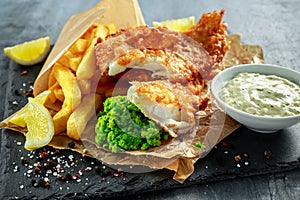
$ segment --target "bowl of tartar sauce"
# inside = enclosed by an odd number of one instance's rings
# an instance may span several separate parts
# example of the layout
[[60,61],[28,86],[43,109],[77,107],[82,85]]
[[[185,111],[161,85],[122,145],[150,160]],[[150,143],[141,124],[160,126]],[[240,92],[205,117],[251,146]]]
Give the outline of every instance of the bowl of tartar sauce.
[[255,131],[265,133],[270,133],[275,132],[281,129],[287,128],[300,122],[300,72],[284,67],[267,64],[246,64],[242,65],[237,65],[224,70],[215,76],[211,83],[211,89],[212,93],[220,107],[231,117],[248,128]]

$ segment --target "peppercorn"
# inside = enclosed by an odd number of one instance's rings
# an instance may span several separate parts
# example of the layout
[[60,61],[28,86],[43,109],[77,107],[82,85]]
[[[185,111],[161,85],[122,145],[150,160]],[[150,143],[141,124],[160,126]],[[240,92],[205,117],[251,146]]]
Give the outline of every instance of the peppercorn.
[[106,176],[111,175],[111,170],[107,169],[106,168],[103,172],[103,175]]
[[19,91],[20,90],[15,90],[14,93],[16,96],[20,96],[21,95]]
[[72,180],[72,175],[69,173],[67,173],[64,177],[65,180],[67,181]]
[[236,155],[234,158],[235,161],[240,162],[242,159],[240,155]]
[[264,156],[266,159],[270,159],[272,155],[272,152],[269,150],[265,150],[264,152]]
[[63,180],[63,176],[60,174],[59,174],[55,177],[59,180],[62,181]]
[[21,163],[24,164],[28,164],[28,162],[26,158],[22,157],[21,158]]
[[39,167],[37,165],[34,169],[34,173],[37,174],[39,174],[41,171]]
[[98,174],[100,174],[102,172],[101,168],[102,167],[98,165],[94,167],[95,172]]
[[75,143],[72,141],[71,140],[68,144],[68,145],[70,148],[74,148],[75,147]]

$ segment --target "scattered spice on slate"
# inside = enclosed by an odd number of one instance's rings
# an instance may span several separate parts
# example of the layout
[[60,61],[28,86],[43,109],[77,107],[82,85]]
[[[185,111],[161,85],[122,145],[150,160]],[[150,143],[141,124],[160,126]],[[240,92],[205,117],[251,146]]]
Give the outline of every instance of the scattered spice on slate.
[[15,89],[17,90],[14,90],[14,94],[17,96],[20,96],[21,95],[19,91],[20,90]]
[[236,162],[240,162],[242,159],[240,155],[236,155],[234,158],[234,159]]
[[222,145],[225,147],[228,146],[228,143],[224,141],[222,141]]
[[98,174],[100,174],[102,172],[101,168],[102,167],[98,165],[94,167],[95,172]]
[[28,163],[27,159],[23,157],[20,158],[22,159],[20,159],[22,164],[24,164]]
[[[70,184],[75,184],[89,185],[89,178],[85,176],[88,173],[94,173],[99,175],[99,183],[105,182],[108,184],[112,178],[117,178],[121,181],[126,181],[127,179],[125,176],[124,171],[120,168],[116,169],[112,169],[104,165],[104,163],[91,158],[86,158],[83,155],[80,159],[76,157],[71,153],[67,155],[63,155],[60,150],[47,150],[46,148],[42,148],[34,151],[28,151],[27,156],[20,157],[20,163],[23,165],[21,170],[15,161],[12,163],[14,168],[12,168],[15,173],[22,171],[24,177],[27,177],[30,181],[28,186],[34,188],[46,188],[51,187],[51,184],[56,185],[60,190],[67,189],[68,191]],[[19,185],[20,189],[24,189],[25,185]],[[66,186],[60,185],[58,184],[66,184]],[[14,141],[16,143],[20,142]]]
[[111,170],[110,169],[106,169],[103,171],[103,175],[107,176],[110,175],[111,175]]
[[24,89],[23,92],[23,94],[27,97],[33,97],[33,88],[29,88],[28,90]]
[[264,156],[266,159],[270,159],[272,155],[272,152],[269,150],[265,150],[264,152]]
[[22,76],[28,74],[28,71],[24,70],[19,74]]

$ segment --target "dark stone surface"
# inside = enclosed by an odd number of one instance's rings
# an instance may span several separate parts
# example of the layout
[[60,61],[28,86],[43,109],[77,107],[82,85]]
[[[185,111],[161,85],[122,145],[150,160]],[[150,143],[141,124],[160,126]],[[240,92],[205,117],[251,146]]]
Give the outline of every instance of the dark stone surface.
[[[253,199],[300,199],[300,193],[300,124],[273,134],[259,134],[242,127],[235,132],[214,148],[205,158],[198,161],[195,165],[195,172],[183,185],[172,180],[172,172],[165,170],[160,170],[143,174],[132,174],[119,172],[108,168],[104,169],[101,162],[87,158],[69,151],[56,152],[51,148],[43,149],[30,153],[23,149],[24,138],[21,134],[6,130],[2,130],[0,148],[0,186],[0,199],[83,199],[125,196],[125,199]],[[287,2],[279,0],[274,1],[268,0],[262,2],[257,0],[246,1],[181,1],[139,0],[147,24],[154,20],[162,20],[189,16],[194,15],[199,18],[203,12],[218,10],[224,7],[226,11],[224,20],[228,23],[228,30],[233,33],[241,33],[243,42],[249,44],[257,44],[263,46],[266,62],[286,66],[300,71],[300,53],[298,49],[300,45],[300,11],[300,2],[296,0]],[[49,35],[53,45],[64,23],[71,15],[92,7],[98,1],[62,0],[42,1],[34,0],[14,1],[2,0],[0,4],[0,49],[21,42],[43,36]],[[26,103],[26,99],[21,90],[28,90],[43,64],[29,67],[23,67],[10,62],[1,52],[0,59],[0,116],[1,120],[16,111]],[[80,179],[64,180],[58,180],[53,172],[48,174],[50,168],[41,168],[39,179],[34,174],[34,164],[39,162],[48,166],[50,160],[56,157],[66,161],[70,167],[64,166],[63,176],[70,173],[73,177],[77,174],[81,174]],[[41,184],[36,185],[40,178],[50,178],[50,186],[46,187]],[[49,154],[44,160],[38,155],[46,150]],[[27,70],[28,74],[23,76],[19,75],[23,70]],[[26,162],[21,163],[21,157],[26,158]],[[241,161],[234,161],[239,154]],[[70,155],[74,155],[74,159],[69,159]],[[90,172],[87,167],[93,167]]]

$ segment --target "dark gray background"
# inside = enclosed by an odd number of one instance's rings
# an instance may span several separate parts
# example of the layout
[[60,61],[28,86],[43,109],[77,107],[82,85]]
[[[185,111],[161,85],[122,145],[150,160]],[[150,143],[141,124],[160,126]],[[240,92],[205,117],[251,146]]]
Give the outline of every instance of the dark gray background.
[[[206,176],[198,172],[185,184],[158,188],[160,183],[156,183],[156,187],[151,188],[151,184],[136,184],[136,190],[132,190],[133,196],[126,196],[125,199],[246,199],[300,199],[300,174],[299,165],[300,149],[299,124],[291,128],[269,136],[261,136],[249,131],[243,127],[237,131],[235,137],[229,137],[229,141],[239,142],[235,151],[242,153],[244,146],[252,157],[249,162],[253,162],[251,171],[234,171],[231,166],[225,166],[222,174],[207,172]],[[150,25],[153,20],[159,21],[174,18],[187,17],[193,15],[198,19],[203,13],[215,10],[226,9],[224,21],[228,23],[228,32],[233,33],[241,33],[243,42],[249,44],[257,44],[263,47],[266,62],[280,65],[300,71],[300,47],[300,0],[285,1],[281,0],[250,0],[246,1],[218,0],[205,1],[195,0],[139,0],[140,6],[144,15],[146,23]],[[95,0],[53,0],[49,1],[33,0],[0,0],[0,49],[21,42],[48,35],[51,39],[51,44],[54,44],[66,20],[72,15],[92,7],[99,1]],[[8,168],[15,158],[11,155],[20,156],[13,151],[14,146],[8,143],[14,139],[5,135],[1,135],[1,163],[0,194],[4,199],[29,195],[19,190],[18,180],[13,180],[15,176]],[[11,62],[1,52],[0,59],[0,82],[1,88],[0,119],[6,117],[18,108],[12,106],[13,98],[11,94],[11,89],[17,80],[19,76],[15,76],[23,69]],[[272,163],[265,163],[260,157],[264,148],[271,148],[275,154]],[[217,150],[211,153],[204,161],[198,161],[198,169],[202,169],[201,162],[212,164],[216,157],[223,152]],[[43,198],[43,192],[48,193],[50,197],[56,190],[46,189],[41,191],[38,197]],[[34,68],[31,76],[35,76],[38,70]],[[141,193],[148,190],[156,190],[153,192]]]

